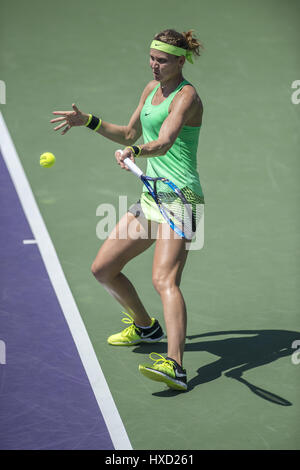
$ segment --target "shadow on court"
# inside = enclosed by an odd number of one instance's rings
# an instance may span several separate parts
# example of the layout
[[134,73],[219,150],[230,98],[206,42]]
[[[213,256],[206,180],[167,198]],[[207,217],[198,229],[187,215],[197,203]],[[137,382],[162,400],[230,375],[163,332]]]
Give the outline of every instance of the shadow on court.
[[[196,370],[198,375],[188,381],[188,392],[200,385],[215,380],[224,375],[248,387],[249,390],[261,398],[278,405],[285,406],[292,406],[292,403],[284,398],[251,383],[243,377],[244,373],[249,370],[266,365],[284,357],[292,355],[295,351],[292,347],[292,343],[296,340],[300,340],[300,332],[281,330],[238,330],[234,331],[221,331],[195,335],[187,336],[187,342],[185,348],[185,352],[195,352],[206,351],[221,358]],[[148,345],[144,344],[137,347],[133,352],[146,354],[154,350],[159,353],[167,353],[167,345],[165,342],[152,345]],[[168,389],[154,394],[155,396],[164,397],[171,397],[183,392],[172,391]],[[228,335],[238,335],[238,337],[223,339],[216,339],[213,337],[223,336]],[[197,339],[201,339],[200,341],[192,342]]]

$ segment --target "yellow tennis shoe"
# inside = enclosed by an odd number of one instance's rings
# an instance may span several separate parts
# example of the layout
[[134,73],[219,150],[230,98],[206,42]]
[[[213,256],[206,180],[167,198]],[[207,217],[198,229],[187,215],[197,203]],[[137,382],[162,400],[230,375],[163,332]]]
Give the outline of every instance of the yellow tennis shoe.
[[[186,370],[181,367],[174,359],[168,357],[166,358],[159,354],[154,352],[155,353],[151,353],[149,357],[154,361],[154,364],[147,364],[139,365],[139,369],[142,374],[151,380],[163,382],[170,388],[176,390],[187,391],[187,377]],[[154,355],[159,358],[155,359]]]
[[134,322],[134,320],[127,312],[122,312],[130,318],[123,318],[122,322],[130,325],[119,333],[110,336],[107,340],[109,344],[117,346],[129,346],[136,345],[142,343],[154,343],[159,341],[165,337],[162,329],[157,319],[152,318],[152,322],[150,326],[146,328],[138,327]]

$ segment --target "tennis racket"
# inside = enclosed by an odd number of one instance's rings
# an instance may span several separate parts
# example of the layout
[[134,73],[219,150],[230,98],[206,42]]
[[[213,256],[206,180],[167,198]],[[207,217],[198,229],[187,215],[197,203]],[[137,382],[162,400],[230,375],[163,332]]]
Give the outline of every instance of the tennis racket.
[[[196,221],[193,213],[192,208],[181,191],[173,182],[166,178],[162,177],[152,177],[145,175],[141,169],[129,158],[125,158],[124,163],[130,170],[134,174],[141,180],[146,187],[150,195],[156,204],[161,214],[173,231],[177,233],[181,237],[191,240],[196,232]],[[118,150],[118,152],[122,152],[122,150]]]

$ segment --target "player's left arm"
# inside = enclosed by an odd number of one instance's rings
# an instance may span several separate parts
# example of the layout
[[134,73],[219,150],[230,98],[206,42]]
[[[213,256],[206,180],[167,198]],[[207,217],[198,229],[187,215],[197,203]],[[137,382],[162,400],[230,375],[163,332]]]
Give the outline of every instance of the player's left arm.
[[169,114],[163,123],[160,130],[158,139],[141,145],[142,150],[141,155],[146,157],[151,156],[163,156],[169,151],[179,134],[182,128],[188,121],[191,118],[195,115],[199,101],[196,91],[191,87],[186,87],[181,93],[176,95],[172,102]]

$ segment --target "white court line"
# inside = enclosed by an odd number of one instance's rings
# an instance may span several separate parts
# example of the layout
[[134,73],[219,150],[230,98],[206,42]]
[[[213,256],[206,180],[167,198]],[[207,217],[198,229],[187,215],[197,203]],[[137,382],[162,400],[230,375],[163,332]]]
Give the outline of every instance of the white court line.
[[34,239],[30,240],[23,240],[23,244],[27,244],[25,245],[30,244],[37,244],[37,240],[32,240]]
[[120,450],[132,450],[131,444],[102,371],[89,337],[66,279],[50,237],[38,207],[10,135],[1,112],[0,113],[0,149],[11,177],[35,239],[38,243],[39,249],[50,279],[65,317],[97,401],[99,407],[106,424],[115,449]]

